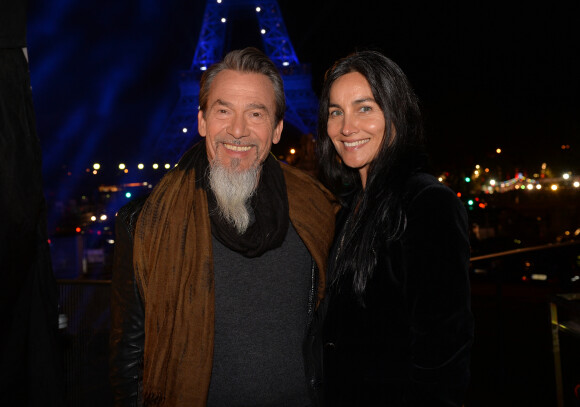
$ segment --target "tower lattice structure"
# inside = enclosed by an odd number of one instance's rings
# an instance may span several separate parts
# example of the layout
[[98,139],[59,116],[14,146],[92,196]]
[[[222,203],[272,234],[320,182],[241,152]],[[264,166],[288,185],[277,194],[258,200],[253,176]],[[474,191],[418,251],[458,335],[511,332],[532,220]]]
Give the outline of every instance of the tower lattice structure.
[[[163,136],[159,138],[155,154],[174,161],[198,139],[197,126],[197,118],[199,98],[199,82],[201,75],[210,65],[221,60],[231,45],[227,37],[241,34],[234,32],[228,25],[232,17],[239,13],[252,13],[261,41],[261,49],[269,56],[279,69],[284,82],[286,97],[285,127],[291,125],[301,134],[315,133],[318,101],[312,89],[309,65],[299,62],[287,32],[277,0],[207,0],[202,25],[191,68],[180,73],[180,97],[167,123]],[[245,29],[251,29],[249,24]]]

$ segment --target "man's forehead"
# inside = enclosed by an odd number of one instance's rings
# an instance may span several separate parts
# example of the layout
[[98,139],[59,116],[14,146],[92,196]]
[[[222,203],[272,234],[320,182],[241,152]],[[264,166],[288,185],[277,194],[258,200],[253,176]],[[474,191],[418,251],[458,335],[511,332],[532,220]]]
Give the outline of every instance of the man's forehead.
[[243,72],[231,70],[224,70],[217,74],[210,86],[209,93],[209,97],[214,101],[218,99],[225,100],[225,95],[229,95],[233,97],[238,96],[243,96],[247,98],[256,99],[256,103],[263,103],[265,99],[275,100],[275,92],[273,84],[267,76],[261,73],[247,72]]

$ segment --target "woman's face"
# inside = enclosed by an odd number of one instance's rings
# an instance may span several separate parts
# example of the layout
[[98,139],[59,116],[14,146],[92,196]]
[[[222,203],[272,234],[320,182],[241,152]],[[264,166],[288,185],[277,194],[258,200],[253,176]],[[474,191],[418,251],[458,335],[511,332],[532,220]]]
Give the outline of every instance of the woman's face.
[[363,187],[365,188],[369,166],[376,156],[383,140],[385,131],[385,120],[383,112],[375,101],[369,84],[365,77],[357,72],[351,72],[340,77],[331,85],[329,99],[329,114],[327,124],[327,132],[344,164],[359,171]]

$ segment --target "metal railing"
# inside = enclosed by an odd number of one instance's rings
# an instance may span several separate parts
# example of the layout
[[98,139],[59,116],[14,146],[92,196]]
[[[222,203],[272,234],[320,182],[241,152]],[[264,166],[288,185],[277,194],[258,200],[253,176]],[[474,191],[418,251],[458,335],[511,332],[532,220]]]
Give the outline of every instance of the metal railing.
[[[472,384],[475,404],[482,401],[477,399],[489,388],[494,388],[494,395],[485,400],[496,406],[531,405],[558,407],[580,406],[580,351],[580,337],[571,335],[563,327],[562,320],[569,321],[569,303],[565,308],[562,298],[577,298],[580,291],[580,240],[536,246],[471,257],[472,305],[476,319],[476,332],[472,355]],[[562,315],[558,324],[557,311]]]

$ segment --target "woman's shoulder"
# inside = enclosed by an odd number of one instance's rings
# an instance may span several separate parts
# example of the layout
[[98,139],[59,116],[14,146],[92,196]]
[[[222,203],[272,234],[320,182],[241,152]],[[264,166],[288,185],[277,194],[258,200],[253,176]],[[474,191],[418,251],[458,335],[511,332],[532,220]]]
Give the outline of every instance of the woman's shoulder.
[[468,226],[468,220],[466,207],[453,190],[433,177],[427,174],[418,174],[409,179],[407,193],[405,200],[405,212],[407,224],[406,233],[406,239],[414,239],[419,237],[427,239],[445,241],[454,236],[466,236],[465,232]]
[[432,175],[428,173],[424,172],[418,172],[411,174],[408,179],[406,185],[406,191],[410,192],[414,191],[419,192],[425,188],[436,186],[441,186],[447,188],[445,185],[440,182]]
[[405,187],[405,199],[407,206],[415,206],[416,204],[427,205],[434,209],[441,206],[456,205],[462,205],[455,192],[432,175],[424,172],[418,172],[409,177]]

